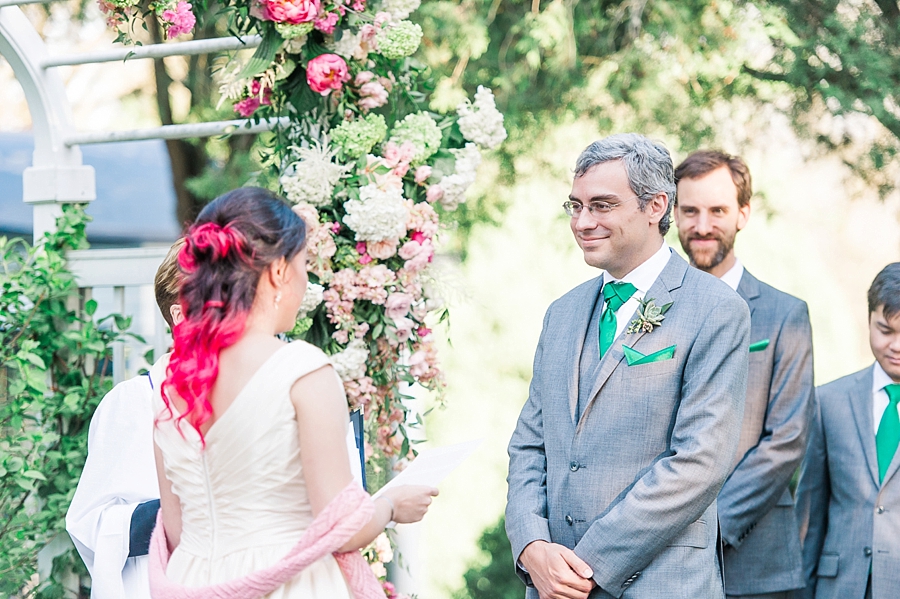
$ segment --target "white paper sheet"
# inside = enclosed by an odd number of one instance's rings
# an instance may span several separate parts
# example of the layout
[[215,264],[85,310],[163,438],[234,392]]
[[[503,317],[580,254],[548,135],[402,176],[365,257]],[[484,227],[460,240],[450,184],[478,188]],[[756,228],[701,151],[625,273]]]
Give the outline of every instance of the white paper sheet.
[[443,479],[455,469],[481,445],[483,439],[479,439],[448,446],[424,450],[410,463],[408,467],[392,479],[372,497],[378,497],[384,490],[401,485],[425,485],[437,487]]

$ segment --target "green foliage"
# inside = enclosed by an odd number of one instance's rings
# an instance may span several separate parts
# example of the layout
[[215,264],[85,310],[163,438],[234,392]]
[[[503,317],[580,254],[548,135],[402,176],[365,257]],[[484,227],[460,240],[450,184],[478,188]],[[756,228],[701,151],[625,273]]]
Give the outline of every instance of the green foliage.
[[[897,157],[900,149],[900,4],[895,0],[875,0],[864,2],[844,0],[770,0],[760,3],[766,23],[766,31],[775,55],[765,65],[750,65],[745,70],[760,80],[777,82],[792,100],[791,113],[801,133],[816,140],[827,150],[837,152],[865,181],[876,186],[883,195],[896,188],[900,167]],[[885,129],[874,133],[858,118],[859,114],[873,116]]]
[[483,555],[484,565],[472,565],[464,574],[465,587],[453,594],[454,599],[521,599],[524,594],[524,585],[515,573],[514,562],[510,545],[505,530],[505,518],[501,517],[498,523],[486,529],[480,537],[478,545]]
[[[86,247],[85,226],[88,219],[80,205],[65,205],[56,232],[48,235],[37,247],[28,247],[22,240],[0,237],[0,596],[13,596],[21,592],[36,571],[36,553],[57,533],[64,533],[64,518],[85,460],[89,419],[100,399],[110,388],[109,347],[130,324],[130,320],[113,314],[95,322],[93,316],[98,305],[91,299],[78,311],[78,289],[75,279],[66,268],[65,251]],[[60,596],[61,585],[50,581],[28,592],[41,597]],[[76,555],[61,559],[81,563]]]

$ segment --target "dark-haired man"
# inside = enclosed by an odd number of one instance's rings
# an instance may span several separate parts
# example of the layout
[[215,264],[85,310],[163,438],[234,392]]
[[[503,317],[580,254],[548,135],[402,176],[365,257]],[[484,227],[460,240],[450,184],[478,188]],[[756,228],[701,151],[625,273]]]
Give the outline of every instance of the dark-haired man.
[[900,263],[891,263],[877,275],[868,292],[869,340],[875,363],[871,366],[818,388],[816,394],[816,410],[798,489],[797,508],[803,535],[803,561],[807,587],[797,595],[806,599],[895,599],[900,596],[900,455],[897,451],[900,435]]
[[716,151],[702,151],[692,154],[676,168],[677,198],[675,217],[681,243],[693,266],[718,277],[745,299],[751,311],[751,337],[748,386],[740,442],[733,470],[718,496],[718,512],[724,546],[725,591],[729,599],[785,599],[803,585],[799,533],[789,483],[803,457],[813,405],[813,365],[810,323],[806,303],[760,281],[743,268],[734,251],[735,236],[749,222],[752,188],[750,172],[741,158]]

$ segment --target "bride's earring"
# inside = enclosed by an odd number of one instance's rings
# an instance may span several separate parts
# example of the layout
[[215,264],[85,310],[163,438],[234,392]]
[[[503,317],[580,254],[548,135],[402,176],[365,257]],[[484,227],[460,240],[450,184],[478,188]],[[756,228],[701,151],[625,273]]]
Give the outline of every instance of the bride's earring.
[[276,311],[278,310],[280,301],[282,296],[281,291],[278,291],[274,299],[274,307]]

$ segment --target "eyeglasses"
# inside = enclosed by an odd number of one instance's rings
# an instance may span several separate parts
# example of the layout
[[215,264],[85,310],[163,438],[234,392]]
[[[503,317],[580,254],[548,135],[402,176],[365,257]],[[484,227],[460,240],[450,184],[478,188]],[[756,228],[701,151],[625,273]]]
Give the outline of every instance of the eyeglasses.
[[[588,212],[593,216],[607,214],[617,207],[630,200],[639,198],[641,196],[634,196],[613,204],[605,202],[592,202],[587,205]],[[584,205],[580,202],[569,200],[561,205],[569,217],[579,217],[584,209]]]

